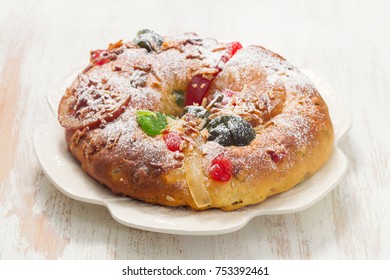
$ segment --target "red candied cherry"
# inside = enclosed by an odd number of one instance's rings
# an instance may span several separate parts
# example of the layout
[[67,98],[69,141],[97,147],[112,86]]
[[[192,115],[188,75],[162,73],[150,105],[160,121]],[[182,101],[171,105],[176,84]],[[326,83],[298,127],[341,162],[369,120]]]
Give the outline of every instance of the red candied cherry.
[[[221,94],[222,98],[221,104],[224,105],[228,104],[232,97],[238,93],[229,89],[225,89],[220,93],[219,91],[218,94]],[[232,102],[232,105],[235,106],[236,106],[236,102]]]
[[228,46],[228,50],[231,56],[233,56],[238,50],[242,48],[242,45],[238,42],[231,42]]
[[186,95],[185,106],[196,104],[200,105],[208,90],[210,86],[211,82],[222,69],[223,64],[225,64],[238,50],[242,48],[242,45],[238,42],[232,42],[227,45],[226,51],[221,57],[218,63],[214,67],[219,71],[213,74],[210,80],[204,77],[200,74],[193,76],[190,82],[187,87]]
[[276,153],[275,151],[268,151],[267,153],[269,154],[273,162],[274,161],[276,163],[280,162],[281,160],[287,156],[286,152],[280,152]]
[[210,85],[211,81],[205,78],[200,74],[193,76],[187,88],[187,93],[186,97],[185,106],[196,104],[200,105]]
[[232,42],[228,44],[226,53],[221,57],[221,61],[225,63],[240,49],[242,48],[242,45],[238,42]]
[[110,62],[110,58],[108,56],[108,51],[106,50],[97,50],[92,52],[91,62],[92,62],[96,65],[100,65],[100,66],[105,64],[109,62]]
[[237,93],[238,92],[235,92],[229,89],[224,89],[222,93],[227,96],[230,97],[231,97]]
[[168,149],[173,152],[182,150],[181,149],[181,145],[183,141],[184,141],[179,132],[175,131],[168,131],[163,133],[163,140],[164,140],[166,144]]
[[232,164],[230,160],[223,155],[225,154],[220,154],[212,160],[208,171],[211,178],[217,181],[223,182],[227,182],[230,180],[232,172]]

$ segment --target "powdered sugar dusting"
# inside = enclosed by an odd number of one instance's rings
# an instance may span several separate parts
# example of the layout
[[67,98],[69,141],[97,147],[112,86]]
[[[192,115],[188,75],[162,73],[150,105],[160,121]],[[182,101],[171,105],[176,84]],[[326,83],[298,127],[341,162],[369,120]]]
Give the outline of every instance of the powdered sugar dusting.
[[[146,196],[148,201],[165,204],[167,195],[177,202],[188,197],[188,190],[182,182],[164,184],[162,175],[170,170],[182,168],[184,155],[179,156],[168,150],[160,135],[153,138],[146,135],[138,125],[134,112],[139,109],[168,112],[172,103],[167,102],[173,90],[186,88],[193,74],[212,75],[227,45],[212,39],[202,39],[193,33],[177,37],[166,37],[161,50],[155,53],[149,53],[130,44],[112,61],[100,66],[95,66],[85,71],[80,77],[79,83],[74,84],[78,101],[86,100],[85,105],[93,111],[99,109],[98,103],[108,104],[105,111],[110,111],[111,101],[105,102],[99,94],[109,92],[109,96],[115,101],[116,94],[127,97],[126,102],[120,105],[121,113],[84,133],[79,146],[79,137],[70,145],[82,150],[85,157],[82,161],[87,162],[93,157],[93,164],[106,169],[116,174],[121,173],[119,182],[104,181],[110,187],[120,192],[142,199]],[[221,103],[215,104],[211,110],[211,118],[221,115],[239,115],[250,123],[256,132],[256,138],[248,146],[240,147],[233,146],[225,147],[201,137],[189,135],[188,146],[199,150],[203,169],[207,171],[212,160],[221,153],[233,163],[231,187],[244,185],[249,186],[247,191],[256,195],[257,190],[251,188],[267,181],[268,195],[275,191],[272,184],[282,184],[295,168],[307,162],[306,157],[314,154],[317,147],[319,133],[326,133],[330,127],[326,106],[310,80],[295,67],[279,56],[259,46],[250,46],[239,50],[223,67],[211,84],[208,97],[210,101],[217,91],[225,95]],[[99,178],[107,179],[104,174],[95,174]]]

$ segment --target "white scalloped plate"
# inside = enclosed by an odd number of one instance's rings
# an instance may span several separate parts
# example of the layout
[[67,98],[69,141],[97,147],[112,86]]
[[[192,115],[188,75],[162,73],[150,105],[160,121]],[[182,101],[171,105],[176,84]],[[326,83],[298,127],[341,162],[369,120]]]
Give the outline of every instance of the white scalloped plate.
[[[347,170],[347,158],[337,145],[340,140],[346,133],[351,125],[351,117],[342,102],[332,88],[311,71],[302,70],[315,84],[328,105],[335,130],[335,144],[332,154],[323,168],[306,180],[287,192],[272,197],[257,205],[247,207],[231,212],[225,212],[214,209],[203,211],[193,211],[183,207],[174,208],[147,204],[128,198],[114,196],[109,190],[84,173],[79,164],[68,152],[64,138],[64,130],[58,123],[56,118],[51,121],[40,126],[35,130],[33,139],[36,155],[45,173],[55,186],[67,196],[80,201],[106,206],[115,220],[125,225],[140,229],[158,232],[187,235],[213,235],[233,232],[243,227],[254,217],[262,215],[272,215],[298,212],[311,206],[328,194],[339,182]],[[54,113],[64,88],[57,90],[55,95],[48,95],[48,101]],[[66,80],[64,84],[67,85],[75,77],[73,76]]]

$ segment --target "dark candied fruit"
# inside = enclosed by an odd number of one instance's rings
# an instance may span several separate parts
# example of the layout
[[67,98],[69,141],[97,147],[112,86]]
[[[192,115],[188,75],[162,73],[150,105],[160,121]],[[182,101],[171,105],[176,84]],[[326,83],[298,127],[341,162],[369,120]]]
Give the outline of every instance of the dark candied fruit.
[[163,42],[163,37],[151,30],[145,29],[138,32],[136,37],[134,38],[133,42],[141,48],[145,48],[148,52],[157,51],[159,50]]
[[232,164],[230,160],[222,154],[219,154],[218,156],[213,159],[209,168],[208,171],[211,178],[217,181],[223,182],[227,182],[230,180],[232,172]]
[[180,90],[173,90],[172,94],[174,95],[176,104],[181,107],[184,106],[185,100],[184,91]]
[[210,113],[210,112],[205,109],[204,107],[200,106],[186,106],[183,111],[183,116],[186,114],[192,115],[192,116],[203,119],[207,119],[209,117]]
[[208,140],[216,142],[223,146],[244,146],[249,145],[252,140],[256,137],[256,134],[249,122],[238,116],[232,115],[226,116],[220,116],[210,121],[206,128],[208,129],[209,135]]

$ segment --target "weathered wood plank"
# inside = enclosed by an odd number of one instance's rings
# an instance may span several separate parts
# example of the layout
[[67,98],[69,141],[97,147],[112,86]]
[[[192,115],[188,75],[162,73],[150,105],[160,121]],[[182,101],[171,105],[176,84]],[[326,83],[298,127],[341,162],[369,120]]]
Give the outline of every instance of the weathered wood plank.
[[[316,2],[305,0],[293,1],[239,1],[196,1],[196,5],[182,1],[53,1],[43,0],[34,2],[3,0],[0,14],[0,259],[233,259],[390,259],[390,207],[387,199],[390,195],[390,116],[389,112],[390,96],[390,39],[388,35],[390,1],[336,1]],[[153,233],[129,228],[115,222],[106,208],[72,200],[55,189],[43,174],[34,155],[31,138],[37,125],[53,118],[44,98],[73,69],[88,60],[89,49],[104,48],[109,41],[133,37],[137,29],[150,28],[164,34],[194,31],[202,35],[261,44],[281,54],[298,66],[313,70],[331,84],[345,102],[353,117],[353,127],[340,146],[349,158],[350,166],[346,177],[331,194],[314,206],[299,213],[277,216],[257,217],[240,231],[220,236],[181,236]]]

